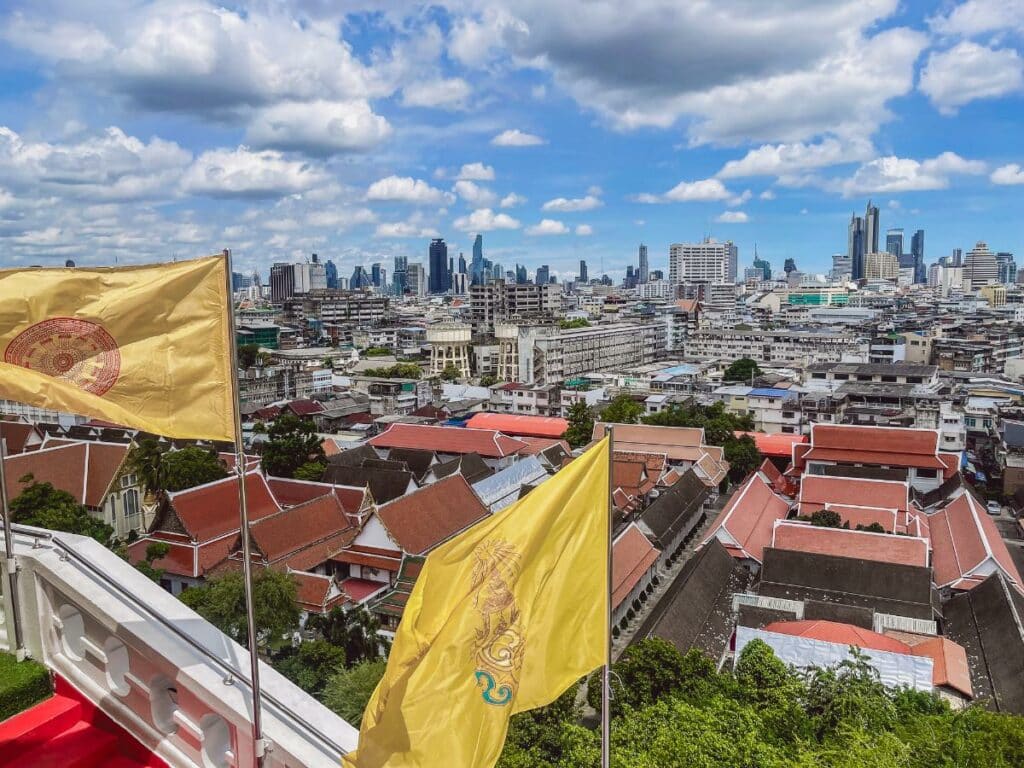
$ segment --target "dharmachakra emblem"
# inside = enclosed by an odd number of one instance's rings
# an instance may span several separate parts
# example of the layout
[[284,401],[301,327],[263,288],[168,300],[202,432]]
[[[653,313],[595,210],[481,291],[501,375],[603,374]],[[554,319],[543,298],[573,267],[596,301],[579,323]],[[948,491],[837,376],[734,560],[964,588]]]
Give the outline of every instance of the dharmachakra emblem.
[[508,705],[516,692],[523,660],[525,639],[519,610],[513,592],[520,570],[520,556],[511,543],[501,540],[484,541],[475,551],[471,590],[474,595],[474,605],[481,618],[473,643],[473,654],[477,667],[475,674],[477,686],[483,688],[482,697],[486,703],[498,706]]
[[113,337],[99,324],[75,318],[59,317],[36,323],[19,334],[7,345],[4,355],[5,362],[69,381],[84,391],[100,396],[114,386],[120,374],[121,358],[118,346]]

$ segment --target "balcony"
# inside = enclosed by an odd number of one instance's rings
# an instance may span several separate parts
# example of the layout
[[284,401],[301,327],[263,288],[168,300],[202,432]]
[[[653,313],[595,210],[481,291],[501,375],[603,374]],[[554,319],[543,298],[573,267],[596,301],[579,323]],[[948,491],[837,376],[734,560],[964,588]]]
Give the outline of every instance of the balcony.
[[[18,592],[25,650],[171,768],[247,767],[255,765],[248,652],[123,560],[90,538],[14,525],[14,552],[18,570]],[[356,748],[358,731],[261,661],[263,735],[266,743],[265,768],[338,767],[342,755]],[[0,621],[0,649],[15,652],[12,610],[5,579]]]

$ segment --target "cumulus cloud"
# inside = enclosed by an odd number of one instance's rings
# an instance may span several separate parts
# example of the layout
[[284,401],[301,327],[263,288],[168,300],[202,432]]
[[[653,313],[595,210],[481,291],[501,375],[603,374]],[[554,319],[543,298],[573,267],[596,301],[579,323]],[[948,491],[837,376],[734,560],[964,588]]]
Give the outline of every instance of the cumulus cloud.
[[467,216],[459,217],[453,222],[453,226],[457,229],[464,232],[483,232],[500,229],[517,229],[521,226],[519,221],[504,213],[496,213],[489,208],[483,208],[474,211]]
[[500,207],[504,208],[508,208],[523,204],[527,202],[527,198],[516,193],[512,192],[503,197],[500,202]]
[[560,197],[545,202],[542,206],[542,210],[546,211],[565,212],[575,212],[592,210],[603,205],[602,201],[592,194],[589,194],[582,198],[570,198]]
[[1018,164],[1013,163],[1001,166],[995,169],[990,176],[990,180],[994,183],[1000,185],[1019,185],[1024,184],[1024,169]]
[[385,118],[374,113],[365,100],[330,102],[321,99],[309,102],[283,102],[258,110],[255,114],[247,130],[246,139],[253,146],[299,151],[314,155],[326,155],[338,152],[361,151],[374,147],[392,134],[392,127]]
[[937,190],[948,188],[952,175],[978,175],[986,172],[985,163],[966,159],[952,152],[945,152],[935,157],[921,161],[893,156],[881,157],[861,165],[851,178],[842,181],[836,186],[845,196],[878,193]]
[[375,237],[380,238],[435,238],[440,236],[439,232],[435,229],[430,227],[425,227],[413,222],[394,222],[392,223],[382,223],[377,226],[375,232]]
[[367,190],[366,196],[367,200],[405,202],[426,205],[450,203],[454,198],[451,194],[430,186],[426,181],[409,177],[401,177],[393,175],[372,183]]
[[714,201],[728,199],[732,195],[719,179],[705,179],[691,182],[682,181],[663,195],[667,201],[681,202]]
[[998,97],[1024,88],[1024,61],[1016,51],[1010,48],[994,49],[968,41],[963,41],[947,51],[932,52],[921,73],[919,87],[942,114],[954,115],[960,107],[975,100]]
[[775,200],[776,196],[775,192],[771,189],[766,189],[759,194],[759,199],[767,201]]
[[743,158],[727,162],[716,176],[724,179],[772,175],[777,176],[793,174],[812,169],[866,160],[875,154],[870,142],[863,140],[844,141],[831,137],[816,143],[795,142],[791,143],[765,144],[755,149],[749,150]]
[[591,225],[585,224],[581,224],[576,226],[574,231],[577,236],[589,236],[593,234],[593,229]]
[[950,9],[949,13],[937,15],[928,20],[934,32],[945,35],[977,36],[992,32],[1001,32],[1007,29],[1015,29],[1024,33],[1024,6],[1016,0],[968,0]]
[[459,197],[470,205],[476,207],[487,207],[493,205],[497,198],[494,192],[471,181],[465,180],[459,180],[454,185],[453,190]]
[[748,215],[742,211],[727,211],[720,214],[715,220],[716,222],[723,223],[747,223],[749,219]]
[[452,78],[421,81],[404,86],[402,90],[402,105],[409,107],[424,107],[451,110],[462,109],[471,93],[471,89],[468,83],[461,78]]
[[541,145],[545,143],[544,139],[537,135],[524,132],[518,129],[508,129],[493,137],[490,143],[495,146],[508,147],[525,147]]
[[561,235],[569,233],[569,229],[565,224],[559,221],[545,218],[541,220],[538,224],[527,227],[525,231],[527,235],[536,236]]
[[182,178],[182,187],[186,193],[216,197],[274,197],[301,192],[327,180],[326,174],[304,162],[286,159],[281,153],[273,150],[253,151],[242,145],[234,150],[226,149],[211,150],[201,154]]
[[495,179],[495,172],[493,167],[480,162],[475,162],[462,165],[457,178],[462,180],[479,181],[491,181]]

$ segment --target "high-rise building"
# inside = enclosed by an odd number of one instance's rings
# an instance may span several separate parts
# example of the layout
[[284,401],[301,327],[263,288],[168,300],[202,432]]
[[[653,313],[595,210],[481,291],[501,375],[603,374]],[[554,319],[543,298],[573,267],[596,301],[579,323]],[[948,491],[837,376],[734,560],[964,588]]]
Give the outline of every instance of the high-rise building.
[[864,218],[852,214],[848,230],[848,250],[847,254],[850,261],[852,279],[857,280],[863,279],[864,275],[865,236]]
[[525,284],[529,282],[526,267],[522,265],[517,264],[515,271],[515,282],[518,284]]
[[865,254],[879,252],[879,210],[877,206],[873,206],[869,199],[864,219],[864,228],[865,238],[864,242]]
[[589,281],[586,261],[581,259],[579,262],[579,271],[577,283],[578,282],[582,284],[587,284]]
[[755,242],[753,265],[753,268],[760,269],[764,278],[761,278],[766,281],[771,280],[772,272],[770,265],[766,260],[760,259],[757,251],[757,247]]
[[637,274],[637,282],[640,284],[647,283],[649,279],[648,249],[646,245],[641,243],[639,246],[639,266]]
[[963,266],[963,252],[961,248],[954,248],[951,255],[952,259],[952,266]]
[[915,283],[925,283],[927,280],[927,276],[925,264],[924,243],[924,230],[918,228],[913,235],[911,241],[911,253],[914,259],[915,273]]
[[463,254],[460,252],[458,259],[458,274],[467,274],[467,263],[465,259]]
[[423,264],[418,262],[408,262],[407,266],[406,281],[408,293],[414,296],[421,296],[425,295],[428,285],[427,276]]
[[338,289],[338,275],[337,268],[333,261],[328,259],[324,265],[325,274],[327,286],[328,289]]
[[315,290],[321,291],[327,289],[327,281],[325,265],[319,262],[317,255],[313,253],[313,260],[308,263],[297,265],[306,275],[307,292]]
[[357,265],[354,269],[351,277],[349,281],[349,287],[353,290],[357,290],[369,287],[373,285],[371,276],[362,265]]
[[797,267],[795,263],[795,259],[791,257],[785,259],[783,270],[787,276],[791,273],[797,271]]
[[447,246],[443,238],[436,238],[431,241],[428,252],[429,279],[428,284],[429,294],[443,294],[447,292],[450,286],[448,279],[449,275]]
[[624,283],[624,287],[628,289],[634,288],[637,283],[637,279],[636,274],[632,265],[627,265],[626,273]]
[[400,296],[406,292],[408,285],[408,264],[407,257],[401,256],[394,256],[394,262],[392,284],[392,291],[395,295]]
[[707,238],[703,242],[694,244],[670,244],[669,261],[669,279],[672,284],[700,282],[722,283],[727,282],[735,283],[737,274],[738,249],[732,241],[719,242]]
[[852,275],[852,262],[849,254],[834,254],[832,258],[832,269],[829,277],[834,280],[838,280],[849,279]]
[[650,280],[655,281],[664,280],[664,274],[662,270],[652,270],[650,273]]
[[894,255],[887,252],[881,252],[879,253],[870,253],[865,255],[865,271],[864,278],[870,280],[874,279],[895,280],[899,278],[899,266],[897,258]]
[[243,285],[244,279],[243,274],[238,272],[232,272],[232,292],[236,292],[242,289],[245,286]]
[[972,250],[967,253],[963,265],[963,280],[965,290],[975,290],[988,283],[998,280],[999,274],[998,264],[995,254],[988,249],[986,243],[979,241]]
[[295,271],[291,263],[285,263],[279,262],[272,264],[270,272],[270,284],[271,302],[278,303],[290,298],[294,295],[295,280]]
[[382,271],[380,262],[376,262],[371,264],[371,282],[374,287],[378,288],[382,287],[381,273]]
[[485,276],[484,274],[485,264],[483,256],[483,251],[482,234],[477,234],[474,240],[473,246],[470,275],[472,284],[479,284],[485,282]]
[[538,285],[545,285],[549,283],[550,279],[550,273],[549,266],[545,264],[538,267],[535,276],[535,283]]
[[[890,228],[886,234],[886,246],[885,251],[895,256],[900,260],[903,255],[904,249],[904,230],[901,228]],[[901,266],[907,266],[902,263]]]
[[1002,285],[1011,284],[1016,282],[1017,267],[1012,253],[1008,252],[997,252],[995,256],[998,267],[998,280]]

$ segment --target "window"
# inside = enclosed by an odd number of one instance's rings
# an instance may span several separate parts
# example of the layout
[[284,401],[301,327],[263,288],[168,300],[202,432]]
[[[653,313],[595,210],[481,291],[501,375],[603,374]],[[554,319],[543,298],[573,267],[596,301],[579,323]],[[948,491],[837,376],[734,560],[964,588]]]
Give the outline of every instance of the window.
[[138,514],[139,510],[139,499],[138,492],[133,489],[128,491],[124,494],[125,510],[125,516],[128,518]]
[[897,381],[897,377],[893,375],[881,375],[881,382],[891,383],[895,383]]
[[826,378],[826,374],[823,372],[814,372],[816,373],[812,373],[812,379],[817,379],[822,380]]
[[933,479],[937,477],[937,469],[916,468],[916,476],[919,478],[925,479],[923,478]]
[[121,488],[128,488],[137,484],[137,477],[135,473],[121,476],[120,482]]

